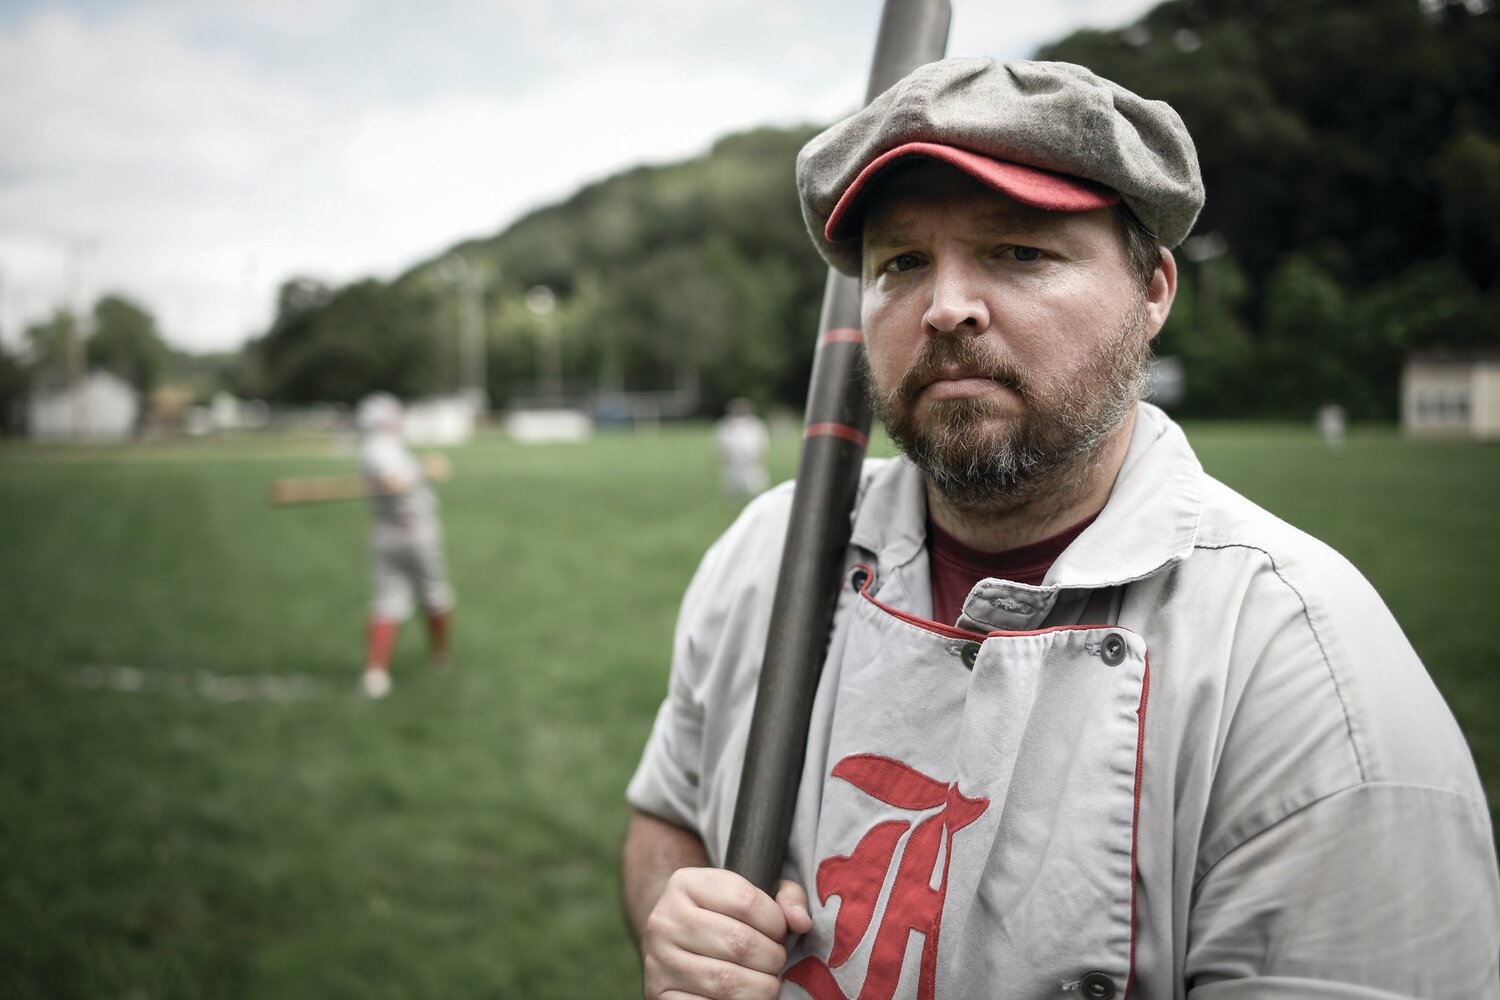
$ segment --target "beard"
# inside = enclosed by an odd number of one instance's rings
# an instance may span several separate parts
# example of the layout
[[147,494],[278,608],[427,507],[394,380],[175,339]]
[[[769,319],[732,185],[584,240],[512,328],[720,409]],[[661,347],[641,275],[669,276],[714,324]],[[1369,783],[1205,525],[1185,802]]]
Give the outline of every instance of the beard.
[[[955,509],[964,513],[1009,514],[1081,485],[1105,443],[1140,397],[1146,383],[1150,351],[1143,300],[1138,300],[1115,332],[1074,370],[1047,378],[1034,376],[991,349],[990,342],[966,334],[931,337],[917,360],[893,389],[882,391],[867,363],[866,376],[873,408],[892,437]],[[923,389],[954,367],[992,380],[1016,393],[1023,412],[1008,417],[1000,405],[990,399],[920,400]]]

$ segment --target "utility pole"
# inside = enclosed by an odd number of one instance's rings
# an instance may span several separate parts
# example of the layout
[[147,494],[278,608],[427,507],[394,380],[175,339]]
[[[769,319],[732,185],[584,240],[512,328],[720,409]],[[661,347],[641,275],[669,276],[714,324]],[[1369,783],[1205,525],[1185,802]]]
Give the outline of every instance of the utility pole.
[[83,280],[84,258],[95,250],[95,240],[76,234],[67,238],[67,278],[70,319],[67,329],[67,346],[68,390],[72,407],[71,436],[75,443],[83,441],[87,437],[90,423],[89,405],[87,396],[85,343],[88,331],[88,313]]
[[453,284],[456,290],[459,317],[458,328],[459,375],[460,392],[470,399],[477,420],[488,411],[486,342],[483,306],[484,282],[480,273],[460,252],[454,252],[445,259],[440,269],[442,276]]
[[538,343],[538,376],[549,406],[561,405],[561,363],[560,344],[555,320],[556,296],[554,291],[547,285],[536,285],[526,291],[524,300],[526,308],[541,321],[541,333]]
[[1217,328],[1219,313],[1218,303],[1219,289],[1215,274],[1219,266],[1213,263],[1227,254],[1229,247],[1224,237],[1216,231],[1190,237],[1184,241],[1182,251],[1185,258],[1194,265],[1197,286],[1195,290],[1196,319],[1200,327]]

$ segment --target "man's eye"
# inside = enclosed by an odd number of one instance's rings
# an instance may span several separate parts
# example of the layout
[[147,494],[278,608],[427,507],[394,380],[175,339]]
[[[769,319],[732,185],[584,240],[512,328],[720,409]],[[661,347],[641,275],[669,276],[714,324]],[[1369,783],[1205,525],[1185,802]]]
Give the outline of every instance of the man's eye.
[[1034,262],[1040,259],[1043,255],[1041,250],[1037,248],[1024,246],[1011,246],[1006,249],[1005,253],[1018,262]]
[[902,272],[910,270],[920,264],[920,259],[916,254],[904,253],[892,258],[886,265],[886,271]]

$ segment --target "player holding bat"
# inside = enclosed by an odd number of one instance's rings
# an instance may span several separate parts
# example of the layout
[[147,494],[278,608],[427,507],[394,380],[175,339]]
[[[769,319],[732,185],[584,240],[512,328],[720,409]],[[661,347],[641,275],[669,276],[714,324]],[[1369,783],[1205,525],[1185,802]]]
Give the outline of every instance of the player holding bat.
[[360,402],[355,418],[361,436],[359,456],[365,494],[371,498],[373,598],[361,687],[367,696],[380,699],[390,692],[390,656],[402,623],[412,613],[414,601],[422,607],[427,627],[430,655],[435,666],[445,667],[449,659],[449,627],[454,597],[445,572],[437,500],[429,486],[427,477],[444,478],[446,465],[420,461],[406,448],[401,435],[403,410],[397,398],[385,393],[374,393]]
[[[631,785],[621,885],[650,1000],[961,1000],[987,998],[1238,1000],[1500,996],[1500,895],[1489,810],[1463,735],[1390,611],[1351,563],[1205,474],[1181,428],[1142,397],[1152,343],[1168,317],[1178,284],[1172,248],[1190,233],[1205,198],[1195,147],[1178,113],[1072,64],[952,58],[924,66],[802,149],[797,187],[813,243],[833,268],[860,281],[862,332],[872,404],[904,456],[865,463],[807,733],[779,886],[719,868],[732,855],[757,693],[794,492],[783,486],[759,497],[707,553],[681,605],[666,696]],[[785,738],[793,720],[770,718],[770,739]]]

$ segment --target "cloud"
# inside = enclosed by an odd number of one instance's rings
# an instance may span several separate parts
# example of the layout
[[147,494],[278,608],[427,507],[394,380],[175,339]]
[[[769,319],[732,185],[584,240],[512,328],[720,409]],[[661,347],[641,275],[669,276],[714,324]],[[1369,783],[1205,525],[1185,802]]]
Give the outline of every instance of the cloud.
[[[144,300],[174,342],[195,349],[230,346],[267,321],[276,283],[298,272],[340,281],[371,272],[387,275],[460,238],[493,232],[518,214],[631,163],[691,155],[720,133],[776,117],[797,118],[798,94],[731,65],[687,65],[669,60],[638,60],[632,47],[594,43],[597,52],[544,82],[494,93],[460,91],[415,100],[351,101],[347,93],[322,94],[257,70],[234,51],[193,46],[189,25],[148,6],[119,19],[89,20],[65,10],[42,10],[0,41],[0,261],[7,295],[0,321],[6,329],[68,300],[119,288]],[[653,28],[690,19],[697,5],[655,0]],[[631,33],[609,4],[581,0],[608,30]],[[71,289],[69,248],[80,238],[92,249],[80,257],[81,281]],[[531,44],[545,46],[547,31],[539,29]]]
[[477,228],[487,231],[523,209],[570,193],[582,182],[603,176],[627,163],[683,157],[702,151],[715,135],[764,120],[768,107],[790,107],[793,95],[768,94],[764,82],[730,70],[687,76],[667,66],[598,66],[516,100],[495,97],[444,99],[398,110],[380,109],[363,116],[342,146],[345,191],[352,204],[381,204],[395,211],[407,229],[430,229],[433,238]]
[[[106,290],[125,291],[154,311],[171,341],[190,349],[229,348],[267,323],[278,283],[299,273],[341,283],[368,274],[388,276],[460,239],[493,233],[522,213],[626,166],[692,155],[726,132],[763,123],[825,121],[853,109],[862,93],[879,7],[868,0],[830,0],[821,4],[751,0],[464,0],[438,8],[381,2],[183,4],[166,0],[125,0],[107,15],[86,14],[54,2],[18,19],[0,20],[0,332],[9,333],[69,298],[70,246],[91,248],[70,258],[81,276],[72,291],[86,300]],[[955,4],[951,53],[1015,56],[1082,23],[1122,24],[1147,8],[1141,0],[1069,0],[1027,8],[1027,14],[975,0]]]
[[18,36],[0,40],[0,126],[0,170],[26,177],[42,173],[85,174],[96,180],[128,173],[136,183],[157,175],[165,186],[180,179],[245,177],[271,157],[276,137],[308,124],[310,108],[305,98],[287,87],[277,87],[230,59],[208,57],[184,46],[160,24],[132,19],[102,27],[88,24],[69,13],[47,11],[34,18]]
[[[276,167],[285,150],[297,147],[317,126],[315,107],[295,90],[266,81],[232,59],[208,56],[184,45],[167,24],[142,16],[95,24],[66,11],[42,10],[0,43],[0,227],[0,263],[17,310],[31,314],[64,302],[72,292],[89,297],[112,287],[136,292],[160,310],[163,296],[220,297],[218,272],[205,273],[205,264],[245,223],[241,194]],[[69,246],[86,246],[75,288],[67,277]],[[10,308],[0,319],[10,326],[17,320]]]
[[954,54],[972,55],[993,54],[1006,57],[1029,56],[1040,46],[1057,40],[1080,28],[1117,28],[1131,23],[1156,5],[1157,0],[1053,0],[1043,4],[1016,5],[979,2],[955,3],[952,29],[954,38],[961,40],[964,51],[953,49]]

